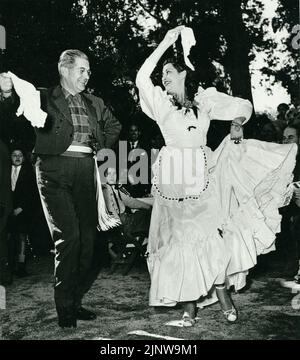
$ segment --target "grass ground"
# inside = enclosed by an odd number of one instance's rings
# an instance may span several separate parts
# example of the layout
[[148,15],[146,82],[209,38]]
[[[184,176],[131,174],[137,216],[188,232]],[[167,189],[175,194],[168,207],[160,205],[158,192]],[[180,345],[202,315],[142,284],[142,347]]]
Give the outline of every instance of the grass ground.
[[[267,269],[256,270],[250,277],[249,286],[241,293],[233,295],[233,299],[239,311],[239,321],[234,324],[228,324],[220,311],[218,303],[199,311],[200,321],[192,328],[180,328],[163,325],[168,321],[179,319],[182,313],[181,308],[149,308],[148,303],[149,278],[145,265],[141,264],[133,269],[128,275],[124,276],[118,271],[111,275],[108,269],[103,269],[85,299],[84,305],[97,313],[97,320],[90,322],[79,321],[77,329],[62,330],[57,325],[57,320],[53,300],[52,274],[53,260],[50,256],[33,259],[29,262],[28,270],[32,276],[14,280],[13,284],[6,288],[7,294],[6,310],[0,310],[0,339],[15,340],[36,339],[116,339],[120,340],[141,339],[152,339],[151,334],[189,340],[224,339],[300,339],[300,311],[291,306],[291,300],[295,295],[288,289],[281,287],[279,282],[284,264],[278,262],[273,255],[265,255],[269,256]],[[141,330],[148,333],[143,335],[133,335],[128,333]]]

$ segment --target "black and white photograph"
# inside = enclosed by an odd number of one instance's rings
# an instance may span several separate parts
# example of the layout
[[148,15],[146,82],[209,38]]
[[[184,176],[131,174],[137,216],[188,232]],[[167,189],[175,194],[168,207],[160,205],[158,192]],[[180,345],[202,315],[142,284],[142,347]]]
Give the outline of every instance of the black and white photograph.
[[205,340],[300,340],[300,98],[299,65],[300,39],[299,0],[0,0],[0,340],[94,340],[97,356],[112,358],[183,356],[199,357]]

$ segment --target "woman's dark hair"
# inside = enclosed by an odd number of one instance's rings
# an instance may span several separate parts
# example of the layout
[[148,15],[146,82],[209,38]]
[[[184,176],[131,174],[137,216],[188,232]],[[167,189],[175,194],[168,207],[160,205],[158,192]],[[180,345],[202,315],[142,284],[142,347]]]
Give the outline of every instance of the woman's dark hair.
[[185,83],[186,89],[186,93],[189,100],[193,100],[193,98],[198,88],[198,84],[199,84],[194,77],[193,71],[189,68],[181,61],[180,61],[175,57],[168,57],[163,63],[163,67],[168,64],[170,64],[179,72],[186,71],[186,79]]
[[[180,61],[175,57],[168,57],[163,63],[163,67],[168,64],[170,64],[179,72],[186,71],[186,75],[185,84],[187,99],[191,101],[191,103],[194,99],[194,96],[197,91],[199,83],[196,80],[192,75],[192,70],[189,69],[184,63]],[[178,109],[182,109],[182,105],[174,98],[174,102]],[[192,108],[196,116],[197,116],[197,110],[196,106],[192,106]]]
[[189,69],[186,65],[179,62],[177,58],[173,57],[168,57],[163,63],[163,67],[167,64],[172,64],[177,71],[180,72],[184,71],[185,69],[188,73]]

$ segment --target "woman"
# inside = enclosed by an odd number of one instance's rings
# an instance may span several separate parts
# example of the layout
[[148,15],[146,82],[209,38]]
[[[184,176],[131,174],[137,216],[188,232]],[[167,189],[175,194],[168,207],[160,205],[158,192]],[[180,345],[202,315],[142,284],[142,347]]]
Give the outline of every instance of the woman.
[[[143,233],[148,234],[150,224],[151,208],[150,204],[130,196],[130,195],[123,186],[117,183],[117,173],[115,168],[110,167],[105,170],[104,174],[106,182],[103,186],[103,193],[107,209],[111,215],[120,220],[124,234],[130,237],[134,237],[137,234]],[[112,258],[116,258],[123,247],[122,241],[119,234],[120,228],[116,228],[109,231],[109,252]],[[139,209],[139,211],[133,212],[127,210],[130,209]]]
[[[256,264],[256,255],[272,250],[276,232],[279,228],[280,220],[277,207],[283,202],[286,186],[290,181],[295,159],[295,148],[291,146],[264,143],[253,140],[242,140],[242,125],[251,117],[252,107],[249,101],[229,96],[218,92],[214,88],[202,89],[200,86],[194,98],[187,99],[185,79],[188,71],[171,61],[166,61],[163,67],[162,82],[166,92],[159,87],[152,84],[150,76],[158,61],[164,53],[176,40],[184,27],[180,26],[169,31],[163,40],[141,67],[137,75],[136,81],[139,91],[142,110],[158,124],[166,142],[166,146],[162,148],[154,167],[153,189],[154,201],[150,229],[148,251],[148,265],[151,278],[150,298],[149,302],[151,306],[174,306],[178,303],[184,303],[183,326],[194,326],[197,307],[215,301],[217,296],[226,319],[230,322],[237,321],[237,312],[225,288],[234,285],[237,290],[244,286],[247,270]],[[206,136],[211,119],[232,120],[231,137],[234,142],[226,138],[213,154],[206,146]],[[265,165],[267,159],[271,163]]]

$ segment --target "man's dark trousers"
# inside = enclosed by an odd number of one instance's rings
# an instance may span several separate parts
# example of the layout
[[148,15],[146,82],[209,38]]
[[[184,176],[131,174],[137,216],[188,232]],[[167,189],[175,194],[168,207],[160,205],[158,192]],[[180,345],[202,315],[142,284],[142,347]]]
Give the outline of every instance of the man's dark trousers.
[[38,184],[45,213],[55,246],[55,301],[58,314],[63,316],[65,312],[80,306],[82,297],[91,285],[91,273],[97,222],[96,194],[94,176],[94,158],[89,154],[81,154],[82,157],[74,157],[54,155],[41,155],[36,164]]

